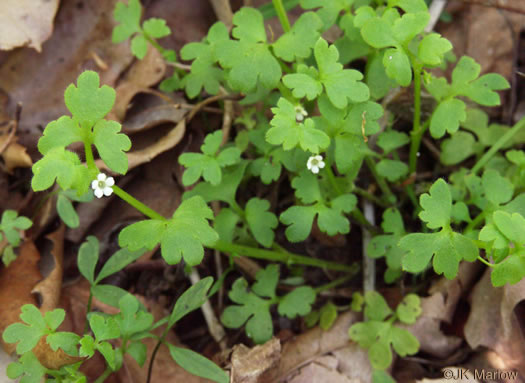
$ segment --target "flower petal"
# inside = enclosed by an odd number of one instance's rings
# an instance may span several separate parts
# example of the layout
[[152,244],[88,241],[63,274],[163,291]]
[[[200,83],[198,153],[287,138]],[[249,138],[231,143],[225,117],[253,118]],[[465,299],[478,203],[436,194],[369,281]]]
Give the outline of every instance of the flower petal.
[[101,181],[105,181],[107,177],[106,174],[102,173],[99,173],[97,177],[98,180]]
[[319,161],[317,166],[322,169],[323,168],[325,167],[325,162],[323,161]]
[[110,186],[110,187],[114,185],[115,183],[114,178],[112,177],[108,177],[106,180],[106,186]]
[[109,196],[113,193],[113,189],[111,187],[107,186],[103,189],[103,193],[105,196]]
[[95,189],[94,193],[97,198],[102,198],[103,194],[103,192],[100,188],[96,188],[98,189]]
[[98,182],[100,181],[94,180],[93,180],[91,184],[91,188],[94,190],[96,190],[98,187]]
[[317,174],[319,172],[319,168],[317,166],[313,166],[311,170],[314,174]]

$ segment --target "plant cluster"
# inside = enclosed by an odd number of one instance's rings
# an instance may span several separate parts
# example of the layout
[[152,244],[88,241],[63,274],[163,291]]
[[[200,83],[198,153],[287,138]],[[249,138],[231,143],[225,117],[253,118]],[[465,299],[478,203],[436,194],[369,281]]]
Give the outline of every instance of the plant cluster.
[[[110,372],[119,368],[125,351],[142,362],[140,339],[156,325],[128,293],[100,283],[103,278],[133,261],[141,251],[159,246],[161,255],[168,264],[200,265],[206,248],[295,266],[312,266],[344,272],[346,276],[322,287],[297,286],[282,296],[277,294],[279,267],[272,263],[258,273],[250,289],[244,277],[235,280],[228,295],[235,304],[224,309],[221,319],[227,327],[238,328],[246,324],[246,334],[259,344],[273,336],[271,308],[289,319],[304,315],[312,326],[319,320],[324,329],[331,327],[339,308],[330,302],[318,310],[313,310],[317,291],[349,281],[357,267],[291,253],[274,241],[280,223],[289,242],[301,242],[310,237],[314,225],[327,236],[347,235],[355,224],[375,234],[367,249],[368,256],[387,260],[386,284],[402,279],[403,272],[420,273],[430,269],[452,280],[457,274],[460,261],[480,261],[491,267],[494,286],[517,282],[525,276],[525,156],[522,150],[510,149],[525,142],[524,119],[512,127],[489,123],[487,115],[475,105],[498,106],[501,100],[497,92],[510,86],[500,74],[480,74],[480,65],[465,55],[455,63],[450,82],[436,71],[456,61],[450,42],[437,33],[424,32],[430,16],[424,0],[300,0],[304,12],[291,26],[281,0],[273,0],[274,9],[244,7],[234,14],[231,33],[222,21],[214,24],[203,41],[186,44],[178,56],[192,65],[178,65],[175,52],[163,48],[157,40],[171,33],[163,19],[148,19],[141,24],[141,7],[138,0],[116,5],[113,41],[118,42],[131,38],[131,49],[136,58],[143,59],[148,49],[157,49],[167,61],[174,63],[174,74],[159,85],[164,92],[183,90],[190,99],[207,95],[237,96],[243,113],[236,119],[236,133],[225,137],[223,131],[210,129],[198,153],[182,153],[178,162],[186,168],[181,181],[190,188],[172,217],[164,217],[125,192],[97,168],[93,150],[114,174],[125,174],[128,168],[126,153],[132,145],[119,123],[104,119],[115,101],[115,90],[100,84],[96,72],[86,71],[65,91],[65,102],[71,114],[48,124],[37,146],[43,157],[33,167],[32,188],[42,192],[57,183],[60,189],[57,206],[61,218],[70,226],[79,225],[72,201],[84,202],[93,197],[90,185],[98,198],[114,193],[148,217],[121,230],[118,240],[121,248],[94,278],[96,240],[90,237],[79,253],[79,269],[92,285],[91,294],[121,309],[116,316],[90,314],[88,322],[93,335],[54,335],[63,315],[58,311],[41,316],[37,309],[25,307],[22,318],[27,325],[15,324],[4,335],[7,341],[19,342],[21,362],[11,369],[13,377],[37,365],[30,350],[43,335],[50,346],[78,356],[91,357],[95,349],[104,355]],[[350,338],[368,350],[376,381],[391,379],[384,371],[392,361],[391,345],[400,356],[417,353],[418,339],[394,323],[413,324],[420,312],[418,296],[409,293],[394,313],[379,294],[371,291],[363,298],[365,321],[350,327]],[[415,183],[422,138],[427,131],[440,144],[442,165],[455,165],[447,181],[442,177],[429,184]],[[388,95],[413,85],[414,102],[411,130],[393,121]],[[261,196],[250,196],[248,182],[272,185],[288,181],[295,194],[289,204],[276,206]],[[175,360],[192,372],[189,361],[208,365],[211,379],[225,381],[215,367],[187,351],[168,346]],[[370,223],[359,208],[359,197],[384,208],[381,230]],[[279,38],[268,37],[263,17],[277,14],[284,32]],[[176,303],[191,299],[195,310],[206,296],[207,288],[193,286]],[[433,101],[433,111],[423,119],[421,101],[424,90]],[[84,144],[85,163],[67,147],[76,141]],[[378,187],[377,193],[365,188],[359,176],[368,173]],[[335,26],[342,35],[331,43],[321,36],[323,32]],[[215,216],[208,203],[219,201],[222,208]],[[116,348],[106,340],[121,337],[121,345]],[[168,323],[170,328],[180,317],[173,312]],[[22,339],[23,332],[32,332],[31,342]],[[53,376],[61,376],[56,371],[40,370]],[[142,317],[132,326],[126,320]],[[364,70],[355,69],[365,61]],[[358,299],[351,306],[360,308]]]

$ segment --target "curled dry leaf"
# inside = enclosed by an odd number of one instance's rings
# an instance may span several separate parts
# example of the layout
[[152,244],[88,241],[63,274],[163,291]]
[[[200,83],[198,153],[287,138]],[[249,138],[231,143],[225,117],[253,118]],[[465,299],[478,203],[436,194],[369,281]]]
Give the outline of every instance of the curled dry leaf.
[[0,50],[10,50],[17,47],[28,46],[40,52],[42,43],[49,38],[53,30],[53,21],[59,5],[59,0],[3,0],[0,4]]
[[116,88],[116,101],[112,111],[108,118],[123,121],[132,98],[138,93],[159,82],[164,76],[166,69],[166,65],[162,56],[157,50],[150,47],[144,59],[135,61],[131,67],[125,78]]
[[27,153],[25,147],[17,143],[17,139],[18,138],[14,137],[10,139],[8,135],[0,136],[0,149],[4,148],[0,153],[4,161],[7,172],[11,174],[15,168],[26,167],[31,167],[33,163],[30,157]]
[[281,356],[281,345],[279,339],[273,338],[262,345],[258,345],[250,349],[242,344],[234,346],[231,358],[231,374],[232,383],[252,383],[269,382],[274,381],[277,372],[276,368],[279,364]]
[[524,322],[522,316],[518,316],[515,310],[516,306],[525,298],[525,279],[514,285],[506,285],[502,287],[493,287],[490,280],[490,269],[486,269],[485,273],[473,290],[470,297],[471,309],[464,331],[466,340],[472,348],[484,346],[496,352],[505,364],[501,369],[516,369],[525,378],[525,338],[522,330]]

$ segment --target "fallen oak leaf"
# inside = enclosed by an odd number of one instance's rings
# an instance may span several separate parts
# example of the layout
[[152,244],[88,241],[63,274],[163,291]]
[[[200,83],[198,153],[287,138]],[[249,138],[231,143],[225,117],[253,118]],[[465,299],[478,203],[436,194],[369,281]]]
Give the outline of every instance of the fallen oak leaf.
[[33,163],[30,157],[27,153],[25,147],[17,143],[17,138],[15,137],[11,138],[9,135],[4,135],[0,137],[0,149],[1,147],[0,153],[5,163],[6,169],[9,174],[12,174],[12,172],[15,168],[26,167],[31,167]]

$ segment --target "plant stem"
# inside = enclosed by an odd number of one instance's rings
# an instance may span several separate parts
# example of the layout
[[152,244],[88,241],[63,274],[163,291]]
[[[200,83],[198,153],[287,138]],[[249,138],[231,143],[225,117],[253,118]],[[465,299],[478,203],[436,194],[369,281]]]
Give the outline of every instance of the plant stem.
[[411,134],[411,141],[409,163],[409,174],[411,175],[416,172],[417,164],[417,153],[418,153],[422,137],[426,128],[420,126],[421,112],[421,72],[422,68],[420,64],[416,63],[414,58],[412,59],[412,63],[414,75],[414,109],[413,128]]
[[489,262],[480,256],[478,254],[478,257],[477,257],[479,261],[480,261],[486,265],[492,268],[496,266],[495,265]]
[[282,0],[272,0],[272,2],[280,22],[284,32],[288,32],[291,28],[285,8],[284,8]]
[[369,157],[365,157],[365,161],[376,182],[386,198],[387,202],[391,204],[395,203],[397,199],[390,189],[385,179],[378,173],[376,169],[376,165],[373,159]]
[[525,116],[513,126],[510,130],[497,140],[495,144],[480,158],[471,170],[471,174],[476,174],[504,145],[525,126]]
[[[317,294],[321,293],[321,292],[329,290],[338,286],[346,282],[351,279],[356,275],[354,274],[351,274],[344,276],[326,284],[320,286],[314,289]],[[357,273],[357,268],[356,271]]]
[[114,193],[119,197],[149,218],[159,220],[165,221],[167,219],[155,211],[136,199],[132,196],[117,186],[115,185],[113,188]]
[[98,169],[96,166],[94,159],[91,143],[86,140],[84,140],[84,145],[86,161],[87,166],[90,171],[90,172],[95,174],[98,173]]
[[465,233],[467,233],[475,229],[484,219],[486,215],[486,211],[483,211],[477,215],[474,219],[469,222],[465,229]]
[[298,264],[323,268],[331,270],[350,272],[355,272],[358,267],[356,264],[350,266],[338,263],[300,255],[288,252],[283,252],[250,247],[226,242],[219,240],[213,245],[208,247],[227,253],[233,253],[248,256],[252,258],[261,259],[280,262],[288,264]]
[[375,203],[375,204],[380,206],[386,208],[390,207],[391,205],[386,203],[371,193],[364,189],[359,187],[354,186],[353,190],[352,191],[357,194]]
[[102,375],[101,375],[96,379],[94,383],[103,383],[107,377],[109,377],[113,371],[111,370],[109,366],[107,366],[105,370]]
[[[89,313],[91,310],[93,295],[90,288],[90,292],[89,296],[86,310],[86,314],[90,314]],[[86,318],[84,330],[83,334],[87,334],[89,328],[89,324],[86,315]]]

